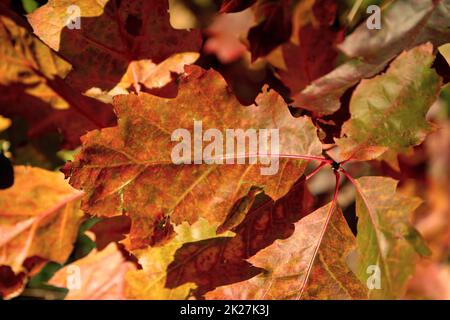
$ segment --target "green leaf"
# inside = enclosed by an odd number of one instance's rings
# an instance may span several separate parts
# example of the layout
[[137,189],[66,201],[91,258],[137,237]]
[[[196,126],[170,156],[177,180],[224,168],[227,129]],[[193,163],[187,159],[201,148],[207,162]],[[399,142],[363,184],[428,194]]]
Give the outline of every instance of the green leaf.
[[432,44],[425,44],[400,55],[391,65],[385,74],[380,75],[372,79],[362,81],[353,94],[350,104],[351,119],[343,125],[341,138],[336,142],[341,149],[341,156],[345,159],[350,158],[360,160],[369,160],[377,158],[389,150],[401,152],[421,143],[432,129],[426,118],[426,113],[437,98],[441,87],[441,81],[435,70],[430,68],[434,60]]

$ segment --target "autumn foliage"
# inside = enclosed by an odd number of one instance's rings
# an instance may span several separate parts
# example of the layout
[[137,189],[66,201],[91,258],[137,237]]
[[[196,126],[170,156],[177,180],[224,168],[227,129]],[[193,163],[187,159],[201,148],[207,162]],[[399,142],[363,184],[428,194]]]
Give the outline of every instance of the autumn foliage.
[[[218,1],[156,0],[86,0],[0,1],[0,298],[8,299],[450,299],[450,153],[450,0],[290,0]],[[231,155],[216,151],[214,161],[173,162],[174,131],[181,128],[193,133],[200,120],[205,130],[224,137],[229,129],[278,131],[279,139],[278,153]],[[373,4],[379,8],[381,28],[369,28],[365,20],[374,18],[365,10]],[[265,165],[255,159],[265,160],[279,157],[275,174],[262,174]],[[199,148],[209,145],[204,137]]]

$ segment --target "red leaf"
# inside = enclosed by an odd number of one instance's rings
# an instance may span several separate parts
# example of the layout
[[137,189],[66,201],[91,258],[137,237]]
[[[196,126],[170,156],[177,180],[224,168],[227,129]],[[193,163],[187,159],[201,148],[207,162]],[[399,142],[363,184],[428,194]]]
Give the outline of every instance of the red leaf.
[[275,202],[265,195],[263,203],[255,204],[247,214],[242,223],[232,230],[237,236],[230,238],[215,238],[187,244],[178,250],[172,263],[168,268],[166,286],[170,288],[174,288],[191,281],[197,284],[196,295],[201,295],[219,286],[245,280],[257,275],[261,270],[250,265],[246,260],[262,249],[272,244],[275,240],[288,238],[294,232],[294,223],[313,211],[313,199],[306,187],[304,180],[296,184],[287,195]]

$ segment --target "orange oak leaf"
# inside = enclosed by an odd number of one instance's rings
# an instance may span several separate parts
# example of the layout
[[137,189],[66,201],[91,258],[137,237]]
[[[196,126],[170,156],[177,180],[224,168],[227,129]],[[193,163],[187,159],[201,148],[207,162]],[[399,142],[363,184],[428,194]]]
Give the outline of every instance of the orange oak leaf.
[[116,244],[109,244],[106,248],[100,251],[94,249],[89,255],[66,266],[58,271],[48,283],[58,287],[65,287],[69,289],[66,300],[121,300],[125,299],[125,276],[128,271],[135,270],[134,264],[125,260]]
[[131,62],[148,59],[157,64],[164,60],[173,54],[183,52],[197,52],[201,45],[201,39],[199,31],[174,30],[169,23],[168,0],[124,0],[120,1],[112,0],[93,1],[89,0],[60,0],[56,1],[52,0],[28,16],[29,21],[35,33],[50,47],[59,53],[72,64],[73,68],[67,79],[72,86],[83,92],[93,87],[103,89],[112,89],[122,78]]
[[29,124],[29,135],[34,136],[56,129],[63,133],[65,140],[65,147],[73,148],[79,145],[79,137],[90,130],[114,124],[114,116],[110,106],[94,99],[82,95],[74,91],[62,80],[70,70],[71,66],[33,35],[31,29],[23,19],[4,7],[0,4],[0,51],[1,55],[0,64],[0,114],[11,118],[19,116],[27,120]]
[[[295,224],[295,230],[289,238],[275,241],[272,245],[262,250],[248,260],[253,266],[264,269],[263,273],[251,279],[219,288],[206,294],[206,299],[363,299],[367,297],[367,289],[355,276],[348,265],[348,258],[355,246],[355,238],[348,227],[340,209],[334,209],[328,225],[325,224],[326,218],[330,213],[330,203],[305,217]],[[318,235],[326,228],[322,240]],[[314,253],[317,246],[319,247],[317,254]],[[310,265],[312,266],[309,273],[307,269]]]
[[[131,242],[133,247],[158,242],[161,235],[169,226],[168,219],[176,224],[186,221],[193,223],[200,217],[204,217],[212,224],[221,225],[236,201],[246,195],[252,186],[260,186],[274,200],[284,195],[303,173],[307,162],[304,157],[280,158],[278,169],[271,175],[261,175],[261,169],[269,166],[259,163],[249,165],[250,155],[241,150],[238,155],[240,160],[246,164],[226,164],[224,158],[235,161],[233,153],[223,153],[226,134],[226,130],[232,128],[257,131],[263,129],[279,130],[279,153],[283,155],[304,155],[308,160],[321,154],[321,145],[311,121],[305,117],[293,118],[284,102],[274,91],[267,90],[257,98],[257,105],[243,107],[231,93],[222,77],[214,71],[205,71],[197,67],[191,67],[189,74],[180,80],[178,96],[174,99],[166,99],[144,94],[115,97],[115,109],[119,118],[119,126],[89,133],[82,138],[83,144],[81,153],[76,156],[75,161],[66,165],[64,170],[72,185],[87,192],[82,207],[89,214],[101,216],[129,215],[132,221]],[[185,129],[184,133],[194,133],[194,121],[202,121],[203,130],[212,129],[219,135],[210,155],[205,158],[210,164],[189,164],[191,156],[183,155],[183,164],[174,164],[172,157],[174,146],[191,148],[190,136],[184,141],[172,141],[171,135],[178,129]],[[193,139],[198,145],[192,155],[200,156],[199,149],[202,137],[197,134]]]
[[79,201],[83,193],[78,191],[67,185],[62,174],[36,168],[17,166],[15,170],[15,183],[11,188],[0,191],[0,215],[1,219],[0,228],[1,232],[0,245],[2,252],[0,259],[0,264],[11,266],[14,271],[20,271],[26,258],[36,256],[57,262],[63,263],[70,253],[83,216],[79,208]]

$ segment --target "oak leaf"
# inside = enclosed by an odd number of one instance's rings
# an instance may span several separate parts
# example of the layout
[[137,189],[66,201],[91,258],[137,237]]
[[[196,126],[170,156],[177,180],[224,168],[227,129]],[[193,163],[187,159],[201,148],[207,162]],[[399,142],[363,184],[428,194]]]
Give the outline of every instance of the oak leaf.
[[[185,244],[176,253],[172,262],[167,269],[167,276],[166,287],[174,288],[186,283],[195,283],[197,287],[193,293],[199,298],[205,293],[217,287],[246,280],[261,272],[261,270],[250,265],[246,260],[278,239],[287,239],[294,231],[294,223],[313,211],[313,199],[306,187],[304,179],[297,183],[285,196],[275,201],[263,194],[250,191],[248,195],[239,201],[230,215],[229,220],[236,223],[235,215],[243,215],[242,222],[231,228],[232,224],[225,222],[225,225],[236,235],[227,238],[219,237]],[[250,210],[242,208],[248,205],[252,206]]]
[[61,287],[67,287],[69,291],[65,299],[68,300],[121,300],[126,299],[125,294],[125,275],[136,268],[133,263],[125,260],[116,244],[110,244],[101,251],[94,249],[88,256],[67,265],[56,273],[49,282],[50,285]]
[[[129,215],[132,221],[131,232],[131,241],[134,248],[160,241],[152,238],[170,227],[167,219],[176,224],[186,221],[193,223],[200,217],[204,217],[212,224],[219,225],[223,223],[235,201],[246,195],[252,186],[261,186],[270,197],[277,199],[286,194],[293,184],[303,174],[307,161],[294,159],[280,159],[278,172],[270,176],[261,175],[262,164],[224,164],[223,157],[229,157],[234,155],[221,155],[222,151],[214,150],[217,162],[209,165],[191,164],[174,164],[171,158],[172,148],[179,143],[171,141],[171,134],[177,129],[184,128],[193,133],[194,120],[203,120],[203,130],[214,128],[224,134],[227,128],[251,129],[279,129],[279,154],[302,155],[321,155],[321,144],[317,137],[315,128],[308,118],[293,118],[284,102],[274,91],[266,91],[257,98],[257,105],[243,108],[230,91],[222,77],[213,71],[205,71],[196,67],[180,82],[178,96],[174,99],[166,99],[144,94],[115,97],[115,109],[119,118],[119,126],[91,132],[82,138],[83,144],[81,153],[77,155],[74,162],[67,164],[64,170],[72,185],[86,192],[82,208],[90,214],[100,216]],[[249,158],[248,152],[238,156]]]
[[[347,225],[340,209],[334,209],[328,225],[324,224],[332,206],[328,204],[305,217],[295,224],[295,231],[290,237],[284,240],[278,240],[268,247],[262,250],[248,260],[252,265],[265,270],[265,272],[249,280],[227,286],[220,287],[213,291],[206,294],[206,299],[361,299],[365,299],[367,289],[359,281],[347,265],[347,258],[355,247],[355,239]],[[322,240],[318,235],[326,228]],[[307,271],[310,264],[312,266],[310,272]],[[317,253],[315,255],[315,248],[319,246]]]
[[[167,0],[112,1],[70,0],[52,0],[28,16],[28,20],[33,27],[34,32],[50,47],[72,64],[73,69],[66,80],[75,88],[83,92],[93,87],[103,89],[112,89],[122,78],[131,62],[148,59],[157,64],[176,53],[185,52],[197,52],[201,44],[201,38],[198,30],[193,31],[175,30],[170,26]],[[69,28],[71,18],[74,24],[78,21],[67,12],[69,7],[75,5],[74,10],[80,14],[79,20],[80,28],[73,27]]]
[[[396,191],[397,181],[384,177],[363,177],[354,181],[358,190],[356,201],[356,213],[359,218],[357,228],[358,260],[356,273],[361,281],[372,285],[369,289],[369,297],[373,299],[394,299],[402,297],[406,289],[406,283],[412,275],[419,255],[429,255],[429,251],[419,233],[415,230],[410,221],[412,212],[423,202],[418,198],[414,198],[403,196]],[[377,278],[368,279],[370,276],[379,277],[379,285],[376,285]]]
[[[186,299],[191,296],[191,291],[197,287],[194,283],[186,283],[170,288],[165,287],[166,278],[170,269],[169,265],[173,260],[176,251],[186,243],[191,242],[200,241],[204,239],[213,239],[218,236],[216,233],[215,227],[210,225],[205,219],[201,219],[190,225],[186,222],[174,227],[176,236],[167,243],[162,246],[156,247],[148,247],[145,249],[134,250],[133,252],[142,268],[142,270],[133,271],[128,273],[126,277],[126,296],[130,299]],[[232,234],[229,232],[220,235],[220,239],[224,239]],[[203,262],[208,263],[205,259]]]
[[34,136],[58,129],[64,135],[66,147],[73,148],[79,145],[79,137],[86,132],[95,128],[100,128],[114,123],[113,115],[110,106],[75,92],[64,83],[63,79],[72,67],[32,34],[29,26],[17,15],[0,5],[0,50],[2,57],[0,61],[0,114],[11,118],[19,116],[27,120],[29,124],[29,135]]
[[344,124],[341,134],[342,138],[337,140],[337,144],[341,149],[341,156],[345,159],[371,160],[381,155],[388,150],[399,152],[405,151],[410,147],[420,144],[431,130],[431,126],[425,117],[428,110],[437,98],[441,85],[441,79],[434,70],[430,68],[434,60],[432,44],[425,44],[402,54],[393,61],[386,73],[367,80],[363,80],[353,93],[350,104],[351,119]]

